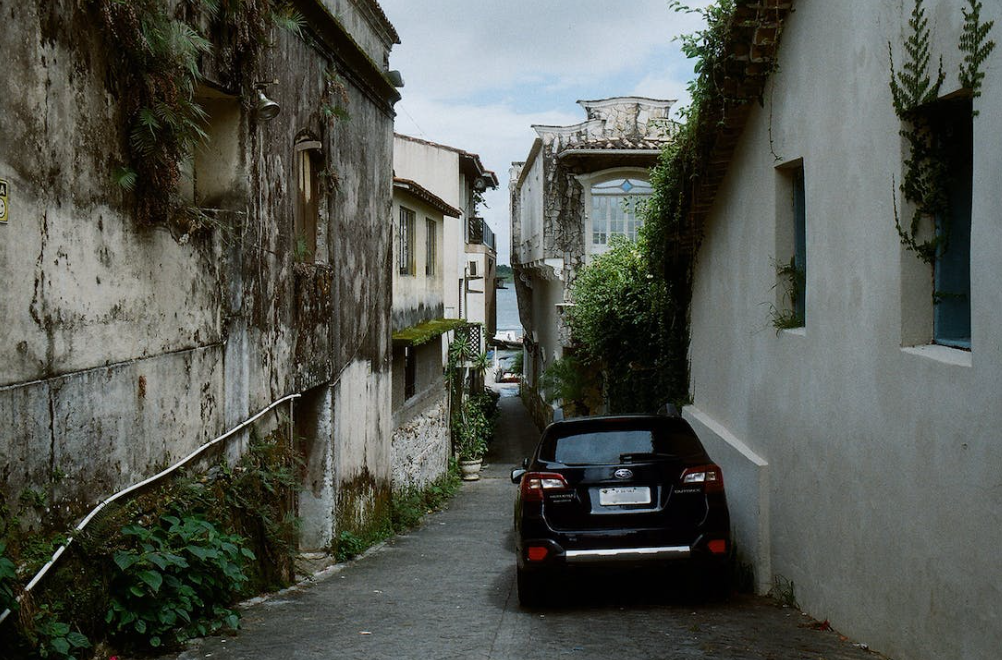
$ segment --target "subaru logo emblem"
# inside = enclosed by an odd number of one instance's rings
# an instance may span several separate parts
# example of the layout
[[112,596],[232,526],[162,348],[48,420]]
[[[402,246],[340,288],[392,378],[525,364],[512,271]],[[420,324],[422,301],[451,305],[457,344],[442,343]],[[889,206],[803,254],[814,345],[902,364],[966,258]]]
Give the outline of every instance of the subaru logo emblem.
[[618,479],[624,480],[632,478],[634,476],[632,471],[624,468],[625,469],[619,469],[615,471],[614,476]]

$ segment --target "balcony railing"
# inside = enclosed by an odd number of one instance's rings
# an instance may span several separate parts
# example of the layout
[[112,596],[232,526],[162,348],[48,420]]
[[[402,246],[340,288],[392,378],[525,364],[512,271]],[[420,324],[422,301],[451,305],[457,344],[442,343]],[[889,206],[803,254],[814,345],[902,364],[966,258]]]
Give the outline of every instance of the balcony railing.
[[496,238],[494,233],[483,218],[472,216],[468,218],[468,242],[472,244],[482,244],[496,251]]

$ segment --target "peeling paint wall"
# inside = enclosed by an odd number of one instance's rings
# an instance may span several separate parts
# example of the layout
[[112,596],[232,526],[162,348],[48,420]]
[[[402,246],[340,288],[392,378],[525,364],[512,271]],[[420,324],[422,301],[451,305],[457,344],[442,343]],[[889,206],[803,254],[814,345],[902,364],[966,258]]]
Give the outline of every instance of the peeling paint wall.
[[[24,487],[46,488],[54,503],[50,513],[70,521],[100,498],[142,479],[287,394],[319,387],[330,389],[326,411],[317,412],[314,432],[323,436],[320,453],[310,459],[326,510],[311,512],[311,545],[328,544],[345,487],[365,475],[368,485],[359,495],[355,524],[370,524],[366,516],[379,510],[390,484],[390,213],[393,98],[378,98],[365,76],[385,73],[388,27],[352,2],[337,9],[346,24],[356,26],[368,55],[382,73],[364,74],[348,68],[317,39],[309,43],[278,29],[263,59],[262,79],[278,79],[267,91],[283,108],[276,120],[260,121],[233,97],[207,104],[222,119],[207,152],[196,156],[195,167],[210,158],[225,159],[226,167],[202,177],[199,192],[227,210],[216,218],[223,228],[191,236],[175,236],[165,228],[139,227],[132,216],[130,195],[111,181],[112,168],[127,161],[127,120],[119,103],[118,64],[104,55],[112,50],[86,4],[70,0],[16,5],[0,0],[5,25],[0,44],[11,65],[0,81],[6,103],[0,141],[0,178],[10,181],[11,221],[0,227],[0,262],[10,277],[0,299],[7,340],[0,351],[0,473],[5,479],[2,494],[12,504]],[[296,140],[318,140],[324,167],[339,174],[340,186],[325,188],[320,205],[317,263],[296,263],[292,228],[297,194]],[[332,64],[346,82],[350,119],[332,124],[322,115],[326,71]],[[212,80],[216,88],[227,89],[227,80]],[[230,456],[247,442],[237,438]]]

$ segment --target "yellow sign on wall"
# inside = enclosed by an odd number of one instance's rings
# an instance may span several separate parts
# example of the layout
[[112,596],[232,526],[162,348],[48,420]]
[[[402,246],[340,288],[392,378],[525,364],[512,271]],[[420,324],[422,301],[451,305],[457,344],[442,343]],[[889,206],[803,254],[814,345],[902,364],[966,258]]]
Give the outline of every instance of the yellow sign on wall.
[[0,224],[5,224],[8,222],[9,212],[8,187],[8,181],[4,179],[0,179]]

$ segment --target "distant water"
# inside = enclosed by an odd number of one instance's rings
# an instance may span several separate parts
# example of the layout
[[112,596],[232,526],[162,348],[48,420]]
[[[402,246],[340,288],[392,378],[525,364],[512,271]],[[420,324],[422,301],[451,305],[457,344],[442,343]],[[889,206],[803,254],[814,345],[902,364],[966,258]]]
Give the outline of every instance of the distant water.
[[518,337],[523,332],[519,317],[515,290],[513,282],[509,281],[504,284],[509,288],[497,290],[497,330],[499,334],[508,331],[514,331]]

